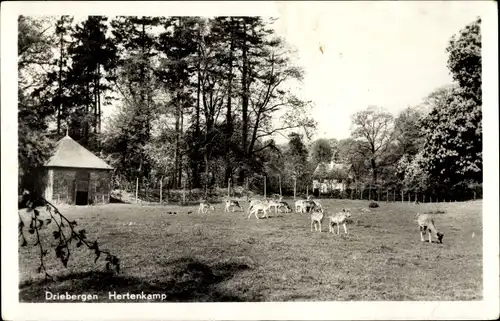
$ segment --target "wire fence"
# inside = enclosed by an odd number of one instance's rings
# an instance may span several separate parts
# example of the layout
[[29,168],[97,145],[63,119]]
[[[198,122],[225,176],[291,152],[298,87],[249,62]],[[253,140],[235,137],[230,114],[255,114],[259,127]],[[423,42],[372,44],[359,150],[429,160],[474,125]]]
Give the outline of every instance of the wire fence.
[[202,200],[208,200],[212,202],[219,202],[228,197],[235,198],[270,197],[274,194],[278,194],[288,198],[304,198],[310,195],[316,198],[333,199],[368,200],[380,202],[413,202],[424,203],[447,202],[458,202],[482,199],[483,191],[480,185],[474,188],[445,189],[422,192],[393,188],[361,188],[327,189],[313,188],[313,184],[306,184],[294,182],[292,189],[289,184],[276,186],[276,179],[262,178],[262,180],[247,180],[244,186],[234,185],[230,180],[224,185],[217,184],[203,188],[191,188],[185,182],[182,189],[170,189],[168,185],[160,180],[149,182],[142,180],[137,180],[135,185],[131,183],[126,183],[116,187],[113,197],[115,201],[119,199],[132,203],[136,202],[189,204],[198,202]]

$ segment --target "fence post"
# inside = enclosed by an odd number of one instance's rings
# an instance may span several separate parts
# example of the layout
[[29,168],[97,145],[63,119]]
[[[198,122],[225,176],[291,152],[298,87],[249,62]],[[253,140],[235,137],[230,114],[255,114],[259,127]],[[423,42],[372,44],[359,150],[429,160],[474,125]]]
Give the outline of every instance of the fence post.
[[412,202],[411,201],[410,197],[411,199],[411,193],[409,193],[408,196],[408,203]]
[[404,201],[404,192],[402,189],[401,194],[401,203],[405,202]]
[[282,190],[281,181],[281,177],[279,174],[279,184],[280,196],[282,196]]
[[163,175],[160,179],[160,205],[162,205],[162,190],[163,184],[162,186],[163,177]]
[[266,186],[267,176],[264,175],[264,199],[266,199]]
[[294,177],[294,201],[296,198],[296,177]]
[[231,178],[228,178],[228,199],[230,196],[230,192]]
[[184,205],[186,201],[185,198],[186,194],[185,191],[186,183],[184,179],[183,186],[183,205]]
[[389,192],[390,191],[386,190],[386,201],[388,204],[389,200]]
[[135,192],[136,205],[138,202],[138,188],[139,182],[139,178],[137,175],[136,180],[136,194]]

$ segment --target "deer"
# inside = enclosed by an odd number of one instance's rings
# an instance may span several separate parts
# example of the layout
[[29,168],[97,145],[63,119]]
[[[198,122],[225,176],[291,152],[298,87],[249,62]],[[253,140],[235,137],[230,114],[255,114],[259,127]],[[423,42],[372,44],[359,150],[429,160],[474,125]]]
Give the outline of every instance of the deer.
[[207,213],[209,209],[214,210],[215,210],[215,207],[211,204],[210,204],[206,201],[201,201],[198,209],[198,213]]
[[257,219],[259,219],[258,214],[259,211],[263,211],[263,216],[260,218],[264,218],[264,217],[268,218],[267,212],[269,205],[265,203],[257,203],[255,204],[249,208],[249,214],[247,218],[248,219],[250,218],[253,213]]
[[425,241],[424,236],[428,230],[429,238],[428,237],[429,243],[432,243],[432,233],[434,232],[436,235],[439,243],[442,243],[442,240],[444,236],[444,233],[439,232],[435,226],[434,218],[432,215],[428,214],[423,214],[417,213],[416,216],[417,224],[418,222],[420,232],[421,240],[423,243]]
[[240,205],[238,201],[234,200],[226,200],[225,205],[224,212],[229,212],[229,208],[232,207],[232,212],[234,212],[235,207],[239,208],[242,212],[243,210],[243,209]]
[[[340,234],[340,225],[342,224],[346,235],[348,233],[346,227],[347,219],[351,217],[351,214],[349,209],[344,209],[336,214],[332,214],[329,219],[330,220],[329,225],[329,232],[336,234]],[[334,225],[337,225],[337,233],[334,233]]]
[[280,201],[272,199],[268,202],[268,206],[269,210],[274,207],[275,213],[277,213],[280,206],[281,200]]
[[318,225],[319,227],[319,232],[323,231],[322,230],[322,226],[321,225],[324,218],[324,214],[322,210],[314,209],[316,210],[311,211],[310,217],[311,219],[311,233],[313,230],[313,225],[315,231],[318,231]]
[[292,212],[292,209],[287,202],[281,201],[280,200],[278,208],[279,210],[284,209],[285,213],[289,213]]

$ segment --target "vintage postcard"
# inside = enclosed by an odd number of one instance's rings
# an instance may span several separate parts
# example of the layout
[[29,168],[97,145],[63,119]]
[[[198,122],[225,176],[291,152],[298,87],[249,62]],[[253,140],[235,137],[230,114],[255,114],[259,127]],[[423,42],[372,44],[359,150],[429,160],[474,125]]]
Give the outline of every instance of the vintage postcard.
[[499,315],[498,109],[498,63],[497,2],[487,1],[327,1],[321,2],[293,1],[39,2],[2,2],[2,128],[2,317],[7,320],[182,320],[497,319]]

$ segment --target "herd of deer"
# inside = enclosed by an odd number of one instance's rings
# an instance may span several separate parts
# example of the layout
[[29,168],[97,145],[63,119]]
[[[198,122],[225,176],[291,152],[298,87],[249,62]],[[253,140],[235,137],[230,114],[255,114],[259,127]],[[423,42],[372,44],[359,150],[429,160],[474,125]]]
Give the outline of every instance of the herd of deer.
[[[273,199],[253,199],[249,200],[249,206],[247,211],[248,215],[247,220],[253,215],[258,219],[263,218],[268,218],[268,212],[274,209],[274,213],[282,212],[291,213],[292,209],[288,203],[284,201],[280,195],[273,195]],[[319,201],[308,197],[309,198],[295,201],[295,213],[309,213],[311,221],[311,231],[315,230],[321,232],[322,228],[322,223],[325,217],[325,209]],[[347,234],[347,220],[350,218],[351,214],[349,209],[342,209],[342,211],[329,216],[329,231],[335,234],[334,226],[337,225],[337,234],[340,234],[340,225],[343,226],[345,234]],[[233,212],[237,209],[244,211],[243,207],[235,200],[229,200],[228,198],[225,202],[224,212]],[[199,206],[198,213],[207,213],[209,209],[215,210],[214,206],[206,201],[202,201]],[[262,211],[262,216],[257,215]]]
[[[253,215],[258,219],[263,218],[268,218],[268,212],[274,209],[275,214],[279,212],[291,213],[292,209],[287,202],[283,201],[282,196],[275,194],[272,199],[253,199],[249,200],[249,206],[247,211],[248,215],[247,220]],[[313,200],[310,196],[305,199],[295,201],[295,213],[309,213],[311,222],[311,230],[322,232],[322,223],[325,217],[325,209],[318,200]],[[415,218],[418,224],[422,241],[424,241],[424,234],[429,233],[429,242],[432,243],[432,238],[431,233],[434,232],[440,244],[445,235],[436,229],[433,216],[428,214],[422,214],[418,213]],[[342,225],[346,235],[347,233],[347,224],[348,220],[351,216],[351,210],[345,208],[340,211],[329,216],[329,232],[336,234],[340,234],[340,225]],[[234,212],[236,208],[242,211],[245,211],[238,201],[229,199],[225,201],[224,212]],[[198,213],[207,213],[209,209],[215,210],[214,206],[206,201],[202,201],[199,206]],[[263,213],[261,217],[257,216],[261,212]],[[335,226],[337,226],[337,232],[335,233]]]

